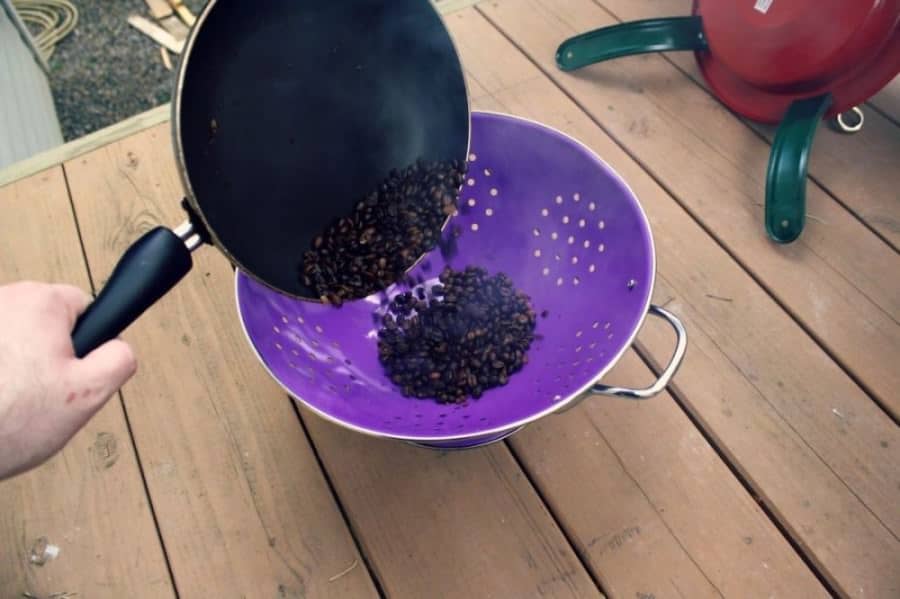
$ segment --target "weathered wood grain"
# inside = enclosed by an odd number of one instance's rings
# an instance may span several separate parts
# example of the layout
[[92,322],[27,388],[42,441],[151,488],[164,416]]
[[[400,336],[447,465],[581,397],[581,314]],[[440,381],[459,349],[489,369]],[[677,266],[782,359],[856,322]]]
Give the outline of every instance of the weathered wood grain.
[[[35,470],[0,484],[0,597],[18,598],[27,592],[38,598],[61,592],[77,593],[82,597],[113,598],[119,597],[150,598],[175,597],[118,394],[56,456]],[[70,284],[91,290],[61,166],[55,167],[0,188],[0,285],[23,280]],[[30,562],[32,546],[42,537],[59,548],[59,556],[41,567]]]
[[[195,253],[193,272],[126,331],[141,364],[138,375],[124,395],[150,493],[179,593],[183,596],[370,597],[376,593],[366,568],[360,567],[331,583],[329,579],[360,557],[289,401],[257,363],[241,331],[235,310],[232,268],[215,249],[204,248]],[[184,217],[179,204],[183,193],[175,167],[168,128],[163,124],[65,163],[65,167],[93,279],[103,281],[129,244],[150,227],[160,223],[176,226]]]
[[304,419],[363,547],[387,596],[400,598],[439,597],[600,597],[597,589],[549,513],[504,444],[462,452],[439,452],[367,437],[342,429],[304,411]]
[[[536,67],[524,62],[514,71],[505,66],[509,87],[502,97],[510,111],[538,119],[580,138],[622,174],[647,208],[656,239],[660,276],[658,298],[671,303],[684,318],[692,337],[689,355],[675,383],[689,409],[788,530],[794,540],[835,587],[890,595],[900,584],[895,575],[899,520],[896,508],[900,478],[896,457],[900,441],[897,428],[726,252],[721,249],[655,181],[583,112],[555,86],[534,82]],[[543,7],[570,6],[577,3],[492,2],[481,5],[480,11],[529,53],[524,37],[542,31],[555,38],[563,17],[548,18]],[[659,336],[649,328],[645,342],[659,362],[668,358],[672,342],[667,333]],[[616,102],[614,111],[625,110]],[[865,353],[876,351],[868,344]]]

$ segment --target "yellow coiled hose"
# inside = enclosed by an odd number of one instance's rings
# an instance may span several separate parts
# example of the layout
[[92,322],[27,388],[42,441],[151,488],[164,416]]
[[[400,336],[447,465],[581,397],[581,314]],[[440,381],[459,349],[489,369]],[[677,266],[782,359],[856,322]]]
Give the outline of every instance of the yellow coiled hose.
[[68,0],[13,0],[13,5],[24,22],[34,25],[38,28],[38,33],[34,36],[37,47],[45,60],[49,60],[55,50],[56,44],[67,36],[77,26],[78,16],[77,8]]

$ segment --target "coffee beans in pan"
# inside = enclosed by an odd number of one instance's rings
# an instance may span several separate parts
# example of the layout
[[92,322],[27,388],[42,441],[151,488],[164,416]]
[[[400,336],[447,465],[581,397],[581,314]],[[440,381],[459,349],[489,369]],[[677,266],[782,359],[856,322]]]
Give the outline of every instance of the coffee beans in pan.
[[502,273],[491,276],[484,269],[471,266],[460,272],[447,268],[440,275],[440,283],[425,291],[422,287],[396,296],[389,305],[379,330],[378,357],[387,375],[402,391],[404,396],[436,400],[442,403],[461,403],[470,398],[480,398],[485,391],[506,384],[528,361],[528,351],[534,338],[536,317],[527,295],[515,289],[509,277]]
[[324,232],[313,240],[311,247],[303,256],[301,277],[306,286],[312,288],[322,301],[339,307],[346,300],[362,298],[397,283],[403,275],[421,256],[430,251],[441,241],[441,229],[448,217],[456,212],[459,192],[466,170],[465,162],[426,162],[420,161],[400,171],[392,171],[378,188],[360,200],[352,213],[336,221]]

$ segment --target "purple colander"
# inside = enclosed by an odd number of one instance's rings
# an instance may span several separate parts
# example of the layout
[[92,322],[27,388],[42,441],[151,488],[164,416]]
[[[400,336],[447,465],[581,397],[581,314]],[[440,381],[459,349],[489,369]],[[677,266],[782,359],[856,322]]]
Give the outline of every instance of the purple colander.
[[[250,343],[269,374],[293,397],[321,417],[357,432],[442,449],[472,448],[502,439],[541,417],[570,408],[590,393],[642,399],[658,395],[678,369],[686,349],[686,331],[674,315],[650,303],[655,277],[655,252],[648,220],[633,192],[609,166],[583,144],[560,132],[530,120],[497,113],[473,112],[468,176],[460,197],[460,211],[450,224],[462,229],[456,252],[445,259],[438,249],[425,256],[409,274],[427,286],[435,283],[446,264],[458,270],[474,264],[492,273],[505,272],[519,289],[528,294],[539,317],[528,363],[504,385],[459,405],[405,397],[385,375],[378,360],[376,317],[384,313],[384,300],[411,289],[404,283],[339,308],[290,298],[260,284],[239,270],[235,273],[238,313]],[[648,313],[664,318],[674,327],[678,339],[673,357],[655,384],[645,390],[608,387],[599,382],[631,345]]]

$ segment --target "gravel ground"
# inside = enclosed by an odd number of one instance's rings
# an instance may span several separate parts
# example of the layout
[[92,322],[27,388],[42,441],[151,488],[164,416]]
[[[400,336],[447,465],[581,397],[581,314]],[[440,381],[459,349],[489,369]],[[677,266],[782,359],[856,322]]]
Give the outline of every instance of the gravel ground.
[[[162,63],[158,45],[128,25],[126,17],[135,13],[152,19],[144,0],[73,0],[79,11],[79,21],[75,30],[59,44],[50,60],[51,75],[50,79],[58,114],[66,142],[170,101],[176,71],[167,71]],[[206,0],[186,0],[185,4],[197,15]],[[177,69],[177,57],[172,55],[174,65]]]

